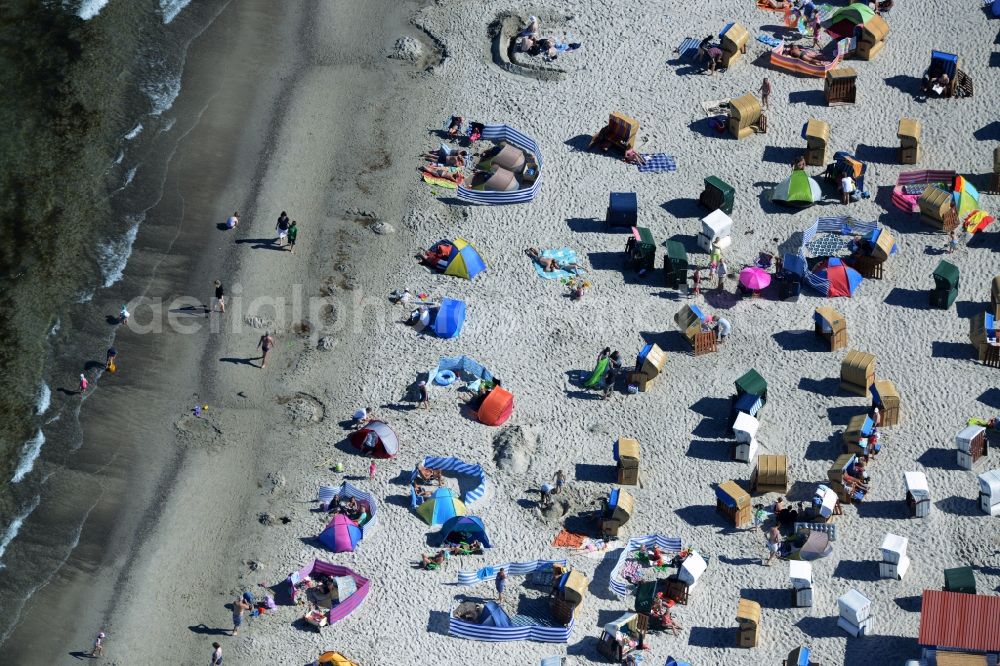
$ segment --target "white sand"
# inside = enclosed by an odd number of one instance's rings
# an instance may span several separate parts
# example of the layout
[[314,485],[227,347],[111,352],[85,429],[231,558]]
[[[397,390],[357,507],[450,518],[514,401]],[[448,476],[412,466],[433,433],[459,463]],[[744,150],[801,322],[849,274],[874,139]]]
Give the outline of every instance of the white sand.
[[[986,416],[998,408],[995,372],[973,361],[966,320],[989,299],[989,281],[997,273],[995,227],[949,259],[963,270],[958,306],[947,311],[927,310],[926,293],[946,238],[890,206],[891,186],[900,170],[955,169],[964,175],[990,171],[993,142],[977,141],[976,133],[994,123],[993,71],[987,66],[996,26],[975,5],[960,9],[945,1],[901,1],[889,16],[889,43],[873,62],[850,63],[859,73],[859,104],[832,109],[822,105],[822,80],[796,77],[760,66],[764,45],[750,41],[750,53],[730,71],[707,77],[667,63],[684,36],[701,37],[736,19],[756,35],[760,26],[778,24],[781,15],[759,11],[749,1],[686,4],[682,7],[629,0],[615,2],[536,2],[544,33],[546,12],[574,15],[564,28],[583,42],[583,49],[563,57],[574,65],[563,80],[544,83],[503,73],[489,61],[485,27],[498,13],[515,7],[480,1],[442,2],[421,11],[417,22],[446,45],[448,57],[421,85],[438,103],[382,112],[376,95],[366,101],[361,111],[394,122],[405,149],[393,154],[394,169],[358,183],[377,190],[390,175],[408,189],[406,213],[381,208],[377,193],[326,204],[335,219],[343,208],[371,209],[398,230],[385,237],[331,218],[328,236],[360,244],[347,257],[316,257],[307,294],[344,262],[359,289],[335,291],[338,324],[324,330],[339,337],[335,352],[296,351],[290,318],[279,333],[279,351],[257,406],[273,405],[273,394],[310,393],[325,405],[325,420],[305,428],[272,406],[244,424],[236,404],[209,413],[222,430],[226,448],[238,447],[248,432],[264,449],[281,450],[286,485],[274,493],[262,491],[238,510],[223,503],[188,507],[235,537],[235,546],[215,555],[227,565],[175,562],[167,575],[187,574],[206,584],[185,590],[191,608],[175,608],[170,620],[185,653],[206,657],[211,636],[192,640],[185,626],[203,623],[228,628],[229,613],[222,607],[240,587],[271,584],[318,556],[373,578],[372,590],[361,610],[321,636],[292,626],[297,610],[286,608],[253,623],[237,639],[221,638],[231,663],[302,663],[337,648],[362,664],[477,663],[526,664],[555,653],[571,655],[570,664],[595,658],[600,626],[627,608],[606,591],[615,551],[603,561],[574,556],[572,563],[592,579],[569,645],[487,644],[448,638],[446,615],[458,595],[491,595],[493,586],[463,589],[448,585],[462,565],[453,560],[443,572],[412,569],[430,530],[410,510],[401,479],[423,455],[451,455],[483,465],[493,489],[476,514],[484,519],[495,547],[466,566],[567,555],[548,545],[558,529],[518,502],[559,467],[568,470],[574,492],[594,501],[610,487],[606,483],[576,481],[577,465],[608,465],[618,433],[642,442],[644,487],[633,490],[639,507],[623,535],[673,534],[712,557],[690,604],[675,612],[683,633],[651,636],[647,663],[661,664],[669,654],[696,664],[776,664],[796,645],[810,645],[816,662],[894,664],[918,656],[919,594],[943,584],[942,568],[975,565],[980,593],[1000,586],[996,523],[976,509],[976,475],[956,468],[953,437],[970,416]],[[641,221],[659,241],[677,235],[694,237],[704,176],[717,175],[737,187],[733,244],[726,257],[734,270],[823,215],[878,219],[895,233],[900,247],[883,281],[865,281],[854,298],[829,301],[806,289],[799,303],[726,299],[735,335],[716,355],[692,357],[671,319],[681,304],[660,274],[640,282],[619,267],[624,235],[603,233],[608,191],[637,191]],[[723,424],[734,380],[752,366],[769,381],[769,400],[761,419],[762,453],[786,453],[792,462],[792,500],[807,500],[840,450],[839,432],[867,402],[836,391],[842,352],[824,352],[811,335],[813,307],[831,304],[848,317],[850,347],[876,353],[879,378],[892,379],[902,396],[902,425],[882,431],[883,452],[871,466],[872,492],[860,507],[845,507],[833,555],[814,564],[814,606],[790,609],[786,563],[761,567],[761,531],[734,531],[715,510],[712,483],[748,479],[751,467],[731,461]],[[359,405],[396,403],[418,373],[432,368],[440,355],[469,354],[502,378],[517,399],[511,425],[527,428],[541,439],[532,467],[521,477],[496,473],[491,440],[499,432],[460,416],[455,392],[434,388],[429,412],[379,409],[403,441],[400,456],[380,464],[376,483],[354,482],[381,497],[379,529],[352,556],[333,555],[309,540],[323,528],[319,515],[310,511],[319,483],[339,483],[341,476],[315,466],[332,458],[347,465],[347,476],[366,474],[367,461],[333,448],[345,435],[337,423]],[[437,140],[423,135],[454,112],[485,122],[508,122],[538,140],[544,156],[544,185],[534,203],[500,208],[450,206],[434,199],[410,169]],[[760,192],[788,174],[787,160],[804,147],[799,128],[810,116],[831,122],[831,152],[864,146],[878,160],[869,167],[868,186],[875,196],[847,208],[830,204],[795,213],[762,210]],[[580,393],[568,377],[591,369],[596,353],[606,345],[621,350],[628,364],[647,340],[670,352],[665,373],[647,393],[604,401]],[[311,174],[311,181],[293,162],[312,164],[315,139],[292,124],[312,121],[308,91],[289,103],[289,121],[262,191],[262,201],[309,201],[325,175]],[[617,159],[575,150],[566,142],[600,128],[611,110],[621,110],[641,121],[640,150],[676,155],[679,171],[644,175]],[[758,88],[766,74],[775,85],[767,135],[740,141],[705,135],[700,101],[738,96]],[[466,299],[469,319],[458,340],[422,338],[398,323],[403,310],[389,305],[383,296],[397,287]],[[491,268],[473,282],[431,275],[412,261],[412,253],[442,237],[461,235],[477,243]],[[958,52],[977,87],[974,99],[916,102],[910,94],[935,48]],[[526,247],[575,247],[595,284],[582,303],[569,302],[558,283],[537,279],[522,251]],[[836,627],[836,598],[853,586],[874,600],[876,637],[854,640]],[[878,548],[885,532],[909,536],[912,566],[904,581],[877,580]],[[893,164],[897,119],[909,115],[923,122],[924,150],[919,167]],[[740,595],[764,601],[760,647],[736,649],[735,609]],[[926,471],[935,505],[925,521],[905,518],[902,471]],[[242,281],[249,292],[285,293],[284,256],[267,256]],[[255,523],[258,510],[293,519],[289,526],[263,527]],[[231,341],[229,351],[246,350],[252,333]],[[336,82],[330,72],[315,72],[316,87]],[[253,229],[267,236],[274,221],[254,220]],[[253,559],[263,564],[254,574],[236,560]],[[181,516],[163,528],[175,540]],[[237,366],[225,371],[245,378],[253,370]],[[983,196],[983,204],[998,213],[995,197]],[[692,263],[707,264],[707,255],[692,254]]]

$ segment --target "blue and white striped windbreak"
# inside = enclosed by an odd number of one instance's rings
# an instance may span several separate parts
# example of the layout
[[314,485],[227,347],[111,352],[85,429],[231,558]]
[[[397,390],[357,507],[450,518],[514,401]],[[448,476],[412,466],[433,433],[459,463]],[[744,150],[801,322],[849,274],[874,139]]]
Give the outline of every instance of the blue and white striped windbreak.
[[641,545],[646,545],[648,549],[657,546],[664,551],[678,553],[682,550],[682,543],[680,538],[656,534],[630,538],[609,577],[609,589],[620,598],[625,598],[633,586],[621,576],[621,572],[629,558],[638,551]]
[[[496,642],[529,640],[541,642],[563,643],[568,641],[574,626],[574,620],[565,626],[540,618],[517,615],[509,618],[510,626],[503,627],[482,625],[455,617],[457,605],[451,609],[449,620],[449,633],[454,636],[474,640]],[[459,571],[457,585],[470,585],[493,580],[500,569],[506,569],[508,576],[512,575],[551,574],[554,564],[566,566],[567,559],[507,563],[484,567],[474,571]]]
[[481,138],[499,142],[504,141],[534,155],[538,165],[538,176],[530,187],[508,192],[474,190],[460,185],[457,191],[458,198],[464,201],[489,205],[522,203],[530,201],[535,197],[541,185],[543,168],[541,153],[536,142],[527,136],[505,124],[485,125]]
[[[835,217],[820,217],[809,227],[803,231],[802,244],[798,251],[799,257],[806,258],[806,246],[820,233],[831,233],[845,235],[860,235],[866,237],[871,236],[879,227],[877,222],[867,222],[855,219],[849,216],[839,216]],[[807,271],[804,276],[807,283],[816,290],[825,295],[829,293],[830,288],[829,281],[813,272]]]
[[373,529],[377,522],[377,504],[373,496],[360,490],[347,482],[345,482],[331,495],[332,486],[321,486],[319,491],[320,501],[323,502],[331,503],[342,498],[348,499],[353,498],[361,502],[366,503],[369,509],[369,518],[360,528],[363,537],[368,536],[369,531]]
[[[472,477],[478,480],[478,485],[462,494],[461,499],[467,507],[482,498],[486,491],[487,485],[487,479],[485,473],[479,464],[471,464],[453,457],[436,457],[428,456],[423,459],[422,464],[424,468],[446,471]],[[425,500],[416,494],[413,487],[413,482],[418,479],[418,472],[414,468],[410,481],[411,507],[415,508]]]

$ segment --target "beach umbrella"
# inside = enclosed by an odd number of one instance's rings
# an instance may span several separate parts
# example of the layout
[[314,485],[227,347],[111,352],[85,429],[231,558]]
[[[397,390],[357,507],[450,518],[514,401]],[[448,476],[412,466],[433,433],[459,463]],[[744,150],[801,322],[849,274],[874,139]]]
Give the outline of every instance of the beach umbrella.
[[418,515],[426,522],[431,525],[438,525],[443,524],[452,517],[466,515],[466,508],[464,504],[454,493],[450,488],[443,487],[436,489],[432,496],[423,500],[416,510]]
[[771,274],[758,267],[747,267],[742,270],[739,276],[739,283],[748,289],[758,291],[767,287],[771,281]]

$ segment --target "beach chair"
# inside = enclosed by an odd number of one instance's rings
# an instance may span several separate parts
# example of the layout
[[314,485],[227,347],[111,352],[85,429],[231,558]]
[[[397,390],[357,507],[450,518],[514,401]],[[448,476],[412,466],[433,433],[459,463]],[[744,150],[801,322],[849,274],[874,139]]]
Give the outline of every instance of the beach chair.
[[939,94],[942,97],[951,97],[955,96],[958,83],[961,62],[959,57],[955,54],[932,50],[929,71],[938,69],[949,77],[949,86]]
[[809,119],[803,129],[803,136],[806,141],[806,164],[810,166],[825,166],[827,159],[827,148],[829,140],[829,124],[823,120]]
[[812,566],[811,562],[797,560],[789,561],[789,577],[792,588],[792,605],[797,608],[806,607],[811,607],[813,603],[812,572]]
[[839,617],[836,625],[854,637],[866,636],[870,634],[873,628],[872,601],[854,589],[850,589],[847,593],[838,598]]
[[953,592],[976,595],[976,583],[973,568],[966,566],[944,569],[944,585],[943,590]]
[[919,218],[921,222],[935,228],[948,232],[955,228],[958,224],[957,213],[954,208],[952,193],[939,187],[928,185],[921,193],[916,201],[919,209]]
[[750,524],[752,515],[751,496],[734,481],[730,480],[718,485],[715,490],[716,498],[716,510],[728,517],[738,529]]
[[919,120],[911,118],[902,118],[899,122],[896,136],[900,139],[899,158],[899,164],[917,164],[920,159],[921,148],[920,147],[921,125]]
[[775,455],[760,455],[757,459],[757,463],[751,476],[751,491],[757,493],[767,493],[771,492],[786,493],[789,485],[787,456],[782,454]]
[[685,338],[692,347],[695,356],[717,351],[717,342],[716,333],[711,330],[703,330],[703,325],[707,318],[696,305],[685,305],[674,316],[675,323],[682,332]]
[[854,52],[854,57],[862,60],[869,61],[884,48],[886,38],[889,32],[889,25],[879,16],[875,16],[858,26],[857,46]]
[[729,132],[738,140],[744,139],[758,132],[766,134],[766,123],[760,102],[751,93],[741,97],[732,99],[730,103],[727,127]]
[[653,270],[655,266],[656,244],[651,231],[644,227],[632,227],[630,235],[626,244],[626,265],[634,271],[642,271]]
[[869,387],[875,382],[875,367],[876,359],[872,354],[850,349],[841,364],[840,381],[840,389],[864,398],[869,398]]
[[637,485],[639,480],[640,446],[638,440],[630,438],[619,437],[614,446],[613,457],[616,462],[616,468],[617,484],[622,485]]
[[794,648],[783,661],[781,666],[818,666],[818,664],[810,661],[811,651],[809,647],[803,646]]
[[959,268],[946,260],[941,260],[932,275],[935,285],[929,296],[929,303],[932,308],[947,310],[953,304],[957,297],[960,280]]
[[634,148],[639,126],[638,121],[619,112],[610,113],[608,124],[592,137],[588,148],[597,148],[606,152],[609,148],[615,148],[623,153]]
[[761,616],[761,607],[758,602],[742,598],[738,600],[738,605],[736,619],[738,624],[737,637],[737,645],[741,648],[751,648],[757,646],[759,637],[759,627]]
[[729,23],[719,32],[720,44],[723,55],[721,64],[723,68],[728,68],[742,57],[746,52],[749,39],[749,33],[743,26],[737,23]]
[[908,569],[911,560],[906,554],[908,538],[890,533],[885,536],[881,546],[882,560],[880,564],[880,577],[896,580],[901,580]]
[[817,307],[814,313],[814,332],[816,336],[825,340],[829,347],[830,351],[835,351],[846,347],[848,343],[848,334],[846,322],[846,318],[834,309],[829,307]]
[[664,261],[664,268],[667,287],[677,289],[687,287],[687,277],[689,265],[687,255],[683,244],[678,241],[669,240],[664,243],[665,250]]
[[699,197],[699,203],[710,211],[721,210],[728,215],[732,215],[735,197],[735,188],[715,176],[709,176],[704,179],[704,188]]
[[632,192],[611,192],[609,196],[609,203],[606,215],[606,224],[610,227],[623,227],[631,229],[637,225],[637,210],[638,206],[636,193]]
[[856,88],[857,74],[854,69],[844,67],[831,70],[826,73],[824,89],[824,94],[827,106],[839,106],[852,104],[856,103],[857,92]]
[[628,381],[630,385],[634,385],[639,392],[645,392],[656,377],[660,376],[668,356],[654,343],[647,343],[638,354],[634,371],[628,374]]
[[978,475],[979,489],[979,504],[982,511],[989,516],[1000,516],[1000,469],[995,469]]
[[878,426],[882,428],[892,427],[899,424],[900,419],[900,398],[893,382],[889,380],[878,380],[869,388],[872,398],[872,406],[879,408],[881,417]]
[[931,507],[930,494],[926,476],[923,472],[915,471],[904,472],[904,479],[905,499],[909,513],[913,517],[928,517]]
[[957,462],[960,469],[972,470],[976,462],[987,454],[987,447],[984,427],[975,425],[969,425],[958,433],[955,438],[957,453]]

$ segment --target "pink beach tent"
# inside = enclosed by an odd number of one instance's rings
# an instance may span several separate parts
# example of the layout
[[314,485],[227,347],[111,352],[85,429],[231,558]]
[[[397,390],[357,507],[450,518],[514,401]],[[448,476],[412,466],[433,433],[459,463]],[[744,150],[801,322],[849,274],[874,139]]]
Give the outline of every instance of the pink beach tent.
[[357,523],[341,513],[336,513],[328,525],[318,537],[321,543],[334,552],[353,552],[362,537],[362,532]]

